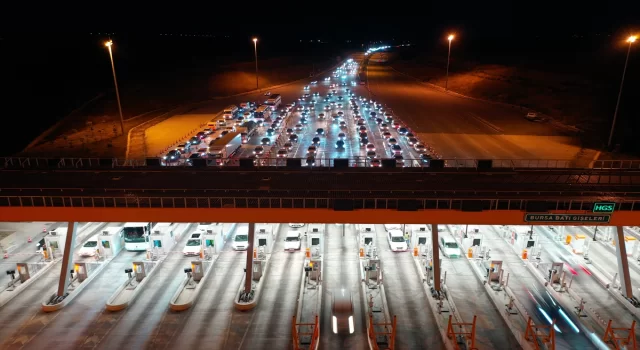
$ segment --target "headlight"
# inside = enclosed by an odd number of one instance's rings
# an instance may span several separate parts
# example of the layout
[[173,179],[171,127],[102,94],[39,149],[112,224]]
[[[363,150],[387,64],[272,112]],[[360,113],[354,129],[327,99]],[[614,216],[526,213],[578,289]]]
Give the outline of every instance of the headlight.
[[332,316],[332,325],[334,334],[337,334],[338,333],[337,326],[337,318],[334,316]]
[[349,316],[348,320],[349,326],[349,333],[352,334],[354,333],[354,325],[353,316]]

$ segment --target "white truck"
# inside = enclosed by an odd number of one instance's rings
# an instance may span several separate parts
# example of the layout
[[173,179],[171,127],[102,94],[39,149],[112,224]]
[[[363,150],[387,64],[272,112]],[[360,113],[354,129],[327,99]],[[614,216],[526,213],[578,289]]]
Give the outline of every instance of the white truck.
[[221,138],[212,142],[208,149],[208,157],[211,159],[216,159],[217,164],[221,165],[225,163],[227,159],[233,155],[242,145],[242,138],[241,133],[237,132],[230,132]]

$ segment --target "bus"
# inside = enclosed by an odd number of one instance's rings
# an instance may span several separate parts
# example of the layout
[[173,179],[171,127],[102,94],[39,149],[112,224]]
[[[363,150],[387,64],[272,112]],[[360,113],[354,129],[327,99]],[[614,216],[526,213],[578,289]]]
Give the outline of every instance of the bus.
[[270,106],[266,105],[262,105],[258,107],[254,113],[254,119],[259,120],[263,120],[269,118],[271,114],[271,111]]
[[271,107],[273,111],[275,111],[281,103],[281,95],[279,94],[274,94],[270,96],[265,103],[267,105]]
[[127,222],[122,229],[122,234],[124,238],[124,248],[129,251],[146,251],[148,247],[148,239],[151,229],[151,222]]

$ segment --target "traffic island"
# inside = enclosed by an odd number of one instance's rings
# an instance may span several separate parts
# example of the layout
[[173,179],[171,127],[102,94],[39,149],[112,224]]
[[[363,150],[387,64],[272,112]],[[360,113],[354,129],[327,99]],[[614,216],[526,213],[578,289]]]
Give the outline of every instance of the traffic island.
[[[61,259],[53,259],[53,260],[34,263],[17,263],[16,270],[9,270],[7,272],[12,278],[7,287],[0,291],[0,307],[4,306],[25,289],[43,275],[57,263]],[[18,278],[14,278],[17,270]]]
[[[214,261],[192,261],[190,267],[184,269],[186,275],[176,292],[171,299],[170,303],[170,309],[174,311],[181,311],[189,309],[195,302],[200,292],[203,285],[213,269]],[[217,258],[218,255],[214,256]]]
[[396,324],[396,317],[391,317],[389,313],[384,286],[382,282],[383,276],[379,260],[375,251],[370,258],[364,259],[360,259],[361,289],[362,295],[365,300],[364,307],[367,331],[367,337],[370,350],[371,349],[385,348],[394,349],[395,344]]
[[245,289],[245,284],[247,275],[246,271],[241,281],[236,298],[234,300],[234,304],[235,308],[241,311],[247,311],[256,307],[260,297],[262,288],[265,281],[264,275],[268,274],[269,263],[271,254],[266,254],[261,246],[261,250],[258,254],[254,249],[254,255],[252,275],[251,288],[248,292]]
[[322,257],[317,250],[311,255],[310,247],[306,249],[306,256],[302,268],[302,276],[296,310],[296,315],[293,320],[293,341],[295,349],[300,349],[317,350],[319,345],[320,329],[318,321],[322,308]]
[[42,303],[42,310],[45,312],[53,312],[61,309],[73,300],[76,296],[80,294],[85,287],[101,272],[110,260],[106,261],[100,262],[90,262],[76,263],[74,269],[71,273],[71,280],[67,288],[67,292],[63,296],[58,296],[56,292],[57,288],[51,291],[46,299]]
[[133,262],[133,269],[125,269],[125,273],[128,273],[128,278],[113,294],[106,303],[106,309],[110,311],[119,311],[125,309],[132,303],[143,288],[157,270],[159,270],[157,262]]

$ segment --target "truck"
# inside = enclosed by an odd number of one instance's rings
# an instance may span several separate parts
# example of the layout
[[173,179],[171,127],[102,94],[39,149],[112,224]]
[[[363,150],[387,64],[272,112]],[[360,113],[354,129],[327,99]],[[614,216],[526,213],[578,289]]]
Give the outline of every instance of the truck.
[[240,133],[241,135],[242,143],[244,144],[248,142],[249,138],[254,135],[257,129],[257,125],[256,122],[252,121],[247,121],[240,126],[236,127],[236,131]]
[[241,147],[242,143],[242,138],[241,133],[237,132],[230,132],[219,139],[212,141],[209,146],[208,151],[207,150],[209,159],[216,159],[217,165],[223,165],[227,160],[230,157]]

